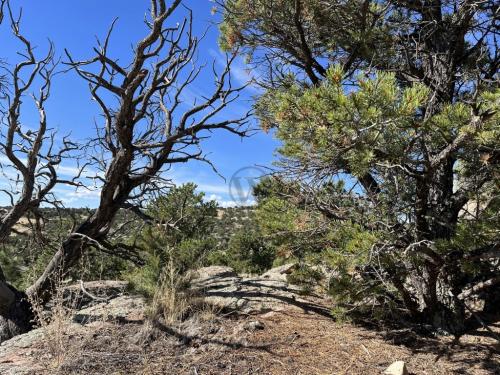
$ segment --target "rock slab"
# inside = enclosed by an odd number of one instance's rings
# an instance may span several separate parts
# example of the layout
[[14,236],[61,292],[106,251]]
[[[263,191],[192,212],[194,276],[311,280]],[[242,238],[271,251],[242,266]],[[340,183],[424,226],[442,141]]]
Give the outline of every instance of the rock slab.
[[290,284],[286,280],[286,276],[295,265],[286,265],[268,271],[260,276],[238,276],[231,267],[209,267],[199,269],[193,277],[191,283],[192,288],[203,300],[207,304],[226,312],[233,312],[243,314],[261,314],[274,311],[282,311],[286,309],[311,310],[319,308],[303,295],[302,287]]

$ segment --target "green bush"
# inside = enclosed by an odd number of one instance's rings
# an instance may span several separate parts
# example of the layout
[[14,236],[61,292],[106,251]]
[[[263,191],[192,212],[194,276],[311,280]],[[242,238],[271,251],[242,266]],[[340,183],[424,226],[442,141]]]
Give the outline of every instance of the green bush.
[[275,250],[270,244],[263,239],[261,234],[257,232],[247,232],[243,230],[234,235],[229,242],[227,250],[225,252],[225,260],[222,261],[227,265],[233,268],[238,272],[251,273],[260,273],[272,267],[275,256]]

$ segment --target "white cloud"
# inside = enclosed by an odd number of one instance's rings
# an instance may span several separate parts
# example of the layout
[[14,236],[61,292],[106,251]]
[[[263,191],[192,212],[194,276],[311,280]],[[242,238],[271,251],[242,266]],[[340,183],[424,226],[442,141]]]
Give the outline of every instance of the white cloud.
[[[72,177],[76,176],[80,173],[81,167],[76,166],[76,162],[72,165],[68,163],[69,164],[60,164],[55,166],[55,169],[59,176]],[[13,171],[15,170],[13,165],[9,158],[3,155],[0,158],[0,162],[5,168],[5,170],[9,170]],[[93,170],[87,165],[84,169],[84,173],[94,175],[98,173]],[[27,162],[27,158],[23,157],[18,158],[25,166]]]
[[198,183],[194,182],[197,186],[197,190],[201,191],[202,192],[216,194],[227,194],[229,193],[227,184],[212,184]]
[[231,207],[244,206],[251,206],[256,204],[255,200],[252,199],[246,202],[237,202],[233,200],[223,199],[220,195],[212,194],[206,198],[209,201],[214,200],[218,203],[220,207],[227,208]]
[[[180,185],[184,183],[192,182],[197,185],[197,191],[206,193],[207,200],[216,200],[221,207],[231,207],[256,204],[250,192],[251,187],[244,184],[240,188],[237,195],[233,197],[230,191],[229,182],[222,179],[214,178],[214,174],[209,174],[193,169],[176,168],[172,169],[168,172],[169,176],[176,185]],[[83,175],[81,181],[89,181],[88,188],[77,188],[67,185],[57,185],[51,192],[68,207],[97,207],[101,191],[100,186],[93,185],[96,181],[89,180],[85,175],[96,173],[89,168]],[[17,172],[10,166],[10,161],[4,156],[0,156],[0,163],[4,164],[4,178],[0,180],[0,186],[9,190],[16,189],[9,184],[9,179],[16,179]],[[57,166],[57,171],[60,175],[68,178],[76,175],[79,170],[76,165],[66,164]],[[5,197],[0,196],[0,204],[9,204]]]
[[97,207],[100,195],[100,189],[96,187],[89,187],[88,189],[79,187],[77,188],[65,185],[58,185],[53,191],[57,198],[61,200],[65,206],[76,207]]
[[76,190],[68,192],[66,195],[67,197],[84,198],[98,198],[100,195],[100,190],[90,190],[81,188],[77,188]]

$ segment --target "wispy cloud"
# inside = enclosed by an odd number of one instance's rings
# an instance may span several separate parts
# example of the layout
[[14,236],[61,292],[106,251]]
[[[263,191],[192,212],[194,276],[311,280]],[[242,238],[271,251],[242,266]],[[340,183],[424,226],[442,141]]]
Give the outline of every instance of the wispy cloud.
[[[245,85],[250,83],[247,87],[248,91],[249,90],[255,94],[261,92],[258,86],[252,83],[251,82],[257,77],[254,71],[249,69],[241,58],[236,58],[233,63],[231,67],[231,77],[235,79],[240,85]],[[212,48],[208,50],[209,54],[213,57],[219,66],[225,67],[227,62],[226,55]]]
[[[69,177],[73,177],[77,176],[80,172],[82,168],[77,166],[76,163],[71,164],[69,163],[67,164],[60,164],[55,166],[54,168],[59,176]],[[14,167],[12,163],[8,157],[4,156],[0,156],[0,162],[6,171],[7,170],[14,171]],[[83,173],[93,175],[98,173],[90,168],[91,167],[86,166]],[[26,165],[28,159],[20,157],[19,159],[22,163]]]
[[[238,185],[238,190],[235,194],[231,194],[230,181],[226,181],[218,177],[198,171],[194,174],[192,169],[171,169],[169,172],[173,184],[180,185],[190,182],[197,184],[197,192],[205,192],[207,200],[216,200],[221,207],[232,207],[244,205],[253,205],[255,202],[251,194],[251,186],[246,184]],[[101,191],[99,186],[92,185],[87,178],[88,184],[86,188],[82,187],[75,187],[61,184],[56,186],[51,192],[67,207],[97,207]],[[13,168],[8,167],[3,170],[4,178],[0,180],[0,187],[9,190],[14,190],[17,188],[9,184],[9,180],[16,180],[16,173]],[[64,164],[57,167],[57,172],[62,176],[70,178],[77,175],[79,171],[79,167],[68,164]],[[10,161],[4,156],[0,156],[0,162],[6,166],[10,165]],[[7,196],[0,197],[0,205],[9,204]],[[96,172],[88,169],[87,174]],[[83,182],[87,179],[81,178]]]

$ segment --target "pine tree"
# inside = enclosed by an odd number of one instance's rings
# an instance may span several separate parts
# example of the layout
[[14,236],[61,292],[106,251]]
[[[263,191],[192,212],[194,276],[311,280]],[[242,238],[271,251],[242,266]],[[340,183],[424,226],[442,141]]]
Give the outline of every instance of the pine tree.
[[[498,227],[500,145],[498,71],[498,5],[491,1],[401,0],[397,1],[339,0],[229,0],[222,3],[224,20],[221,26],[221,45],[228,49],[240,49],[246,53],[264,93],[257,101],[256,108],[264,128],[274,130],[281,143],[279,169],[283,179],[303,185],[296,194],[307,192],[307,201],[326,217],[337,222],[339,230],[347,225],[369,233],[371,243],[356,270],[362,269],[364,283],[381,287],[387,298],[404,306],[413,318],[456,334],[466,330],[468,297],[479,295],[486,299],[485,312],[498,307],[500,242]],[[325,199],[326,185],[335,186]]]

